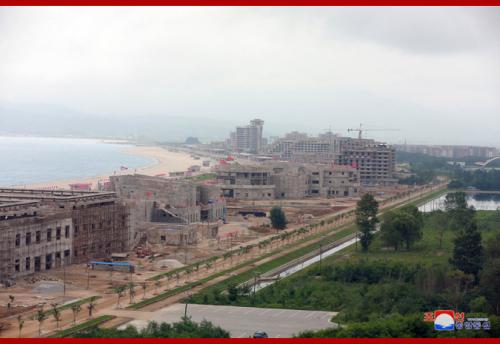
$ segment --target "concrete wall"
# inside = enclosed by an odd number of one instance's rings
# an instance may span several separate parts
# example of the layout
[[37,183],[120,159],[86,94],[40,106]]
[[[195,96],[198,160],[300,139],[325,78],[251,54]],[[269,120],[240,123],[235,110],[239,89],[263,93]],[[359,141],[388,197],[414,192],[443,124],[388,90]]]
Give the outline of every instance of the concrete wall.
[[2,253],[0,268],[0,280],[21,277],[35,272],[39,272],[62,266],[64,264],[71,264],[72,260],[72,249],[73,235],[72,220],[69,213],[65,212],[57,214],[49,214],[38,208],[38,215],[30,218],[7,220],[1,221],[0,226]]

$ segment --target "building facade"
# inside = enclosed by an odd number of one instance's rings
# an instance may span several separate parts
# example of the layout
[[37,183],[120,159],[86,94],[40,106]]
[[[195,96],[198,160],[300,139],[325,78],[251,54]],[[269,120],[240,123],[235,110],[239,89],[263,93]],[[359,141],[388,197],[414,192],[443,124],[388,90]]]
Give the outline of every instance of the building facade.
[[224,196],[229,199],[250,200],[295,199],[301,199],[307,197],[323,197],[327,198],[340,197],[354,197],[358,195],[360,187],[359,171],[349,166],[342,166],[323,164],[300,164],[289,162],[267,162],[257,166],[241,165],[237,164],[221,166],[216,170],[218,184]]
[[236,128],[236,131],[230,134],[229,145],[232,150],[238,152],[243,152],[256,154],[262,152],[263,142],[263,137],[262,139],[264,121],[259,119],[255,119],[251,121],[250,120],[250,124],[245,126],[240,126]]
[[114,193],[81,192],[75,191],[55,191],[0,188],[0,281],[5,284],[18,277],[55,268],[73,263],[87,262],[92,259],[110,257],[113,252],[124,252],[128,247],[127,207],[116,198]]
[[386,144],[369,139],[364,139],[345,137],[341,137],[330,132],[315,137],[311,137],[305,134],[295,132],[286,135],[282,138],[274,140],[272,144],[267,147],[267,154],[279,159],[300,163],[317,164],[315,163],[326,164],[345,165],[359,169],[360,175],[360,183],[368,185],[382,185],[393,184],[397,182],[395,175],[395,149]]

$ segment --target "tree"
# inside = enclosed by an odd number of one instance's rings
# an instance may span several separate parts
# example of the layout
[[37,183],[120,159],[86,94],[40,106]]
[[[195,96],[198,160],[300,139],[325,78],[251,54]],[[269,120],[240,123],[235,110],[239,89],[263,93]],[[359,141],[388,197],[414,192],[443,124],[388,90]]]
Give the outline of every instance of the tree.
[[53,303],[52,305],[51,303],[52,310],[52,314],[56,322],[56,328],[59,329],[59,323],[61,320],[61,312],[59,308],[57,303]]
[[463,229],[469,226],[474,220],[475,211],[473,207],[468,207],[467,203],[466,194],[463,192],[455,192],[453,193],[448,193],[445,198],[445,203],[444,201],[445,208],[450,220],[450,224],[452,228],[458,230]]
[[199,323],[195,323],[188,317],[183,317],[180,322],[172,323],[163,323],[149,322],[146,328],[139,330],[132,326],[128,326],[125,330],[120,330],[112,328],[108,329],[94,327],[86,331],[78,333],[74,336],[82,338],[228,338],[230,334],[223,329],[205,320]]
[[500,258],[500,233],[497,234],[497,235],[493,237],[486,241],[485,246],[485,258],[488,260],[493,260],[499,258]]
[[399,224],[401,213],[393,211],[386,213],[383,217],[381,228],[381,239],[384,244],[388,246],[392,246],[396,252],[398,250],[403,240],[401,234],[399,230]]
[[161,288],[161,283],[160,279],[156,279],[155,282],[155,293],[158,294],[159,290],[160,286]]
[[500,233],[486,241],[485,246],[485,260],[486,262],[484,268],[480,274],[480,281],[479,286],[491,309],[496,315],[500,315],[500,288],[497,286],[500,286]]
[[453,294],[452,300],[454,303],[455,309],[459,309],[467,292],[469,285],[474,282],[474,276],[471,274],[467,274],[459,270],[453,270],[448,273],[448,278],[454,282],[455,286],[455,290]]
[[478,230],[475,222],[468,224],[467,228],[463,229],[459,232],[454,240],[454,246],[452,258],[449,262],[458,269],[466,274],[471,274],[475,276],[476,282],[479,273],[482,268],[484,260],[484,256],[481,233]]
[[73,313],[73,324],[76,324],[76,322],[78,315],[81,310],[81,306],[80,303],[76,303],[71,306],[71,309]]
[[448,184],[448,188],[451,189],[459,189],[464,187],[464,185],[460,180],[454,179]]
[[10,301],[7,304],[7,310],[9,314],[11,312],[14,305],[14,303],[15,297],[12,295],[10,295],[8,296]]
[[397,251],[402,243],[406,243],[406,249],[409,250],[411,245],[422,237],[422,229],[423,221],[420,213],[416,207],[405,207],[388,213],[384,216],[384,220],[381,227],[381,236],[383,241],[388,245],[393,246]]
[[135,293],[135,284],[131,282],[127,286],[129,290],[130,302],[131,304],[134,303],[136,291]]
[[444,212],[441,210],[437,210],[432,213],[432,218],[433,226],[435,229],[439,243],[439,249],[442,249],[442,245],[445,232],[448,230],[449,226],[449,222],[448,215]]
[[125,291],[127,287],[125,285],[121,285],[116,287],[112,290],[117,294],[117,308],[120,308],[120,300],[124,295]]
[[492,310],[496,315],[500,315],[500,258],[489,261],[486,265],[480,274],[480,282],[479,284],[480,288]]
[[286,226],[287,222],[286,217],[281,207],[275,206],[271,209],[270,213],[270,217],[271,223],[273,228],[278,229],[282,229],[286,228]]
[[89,300],[87,307],[88,309],[88,316],[90,320],[92,318],[93,310],[94,310],[96,306],[96,302],[97,298],[96,296],[92,296]]
[[363,251],[367,251],[372,241],[373,237],[372,233],[375,229],[375,227],[378,222],[378,220],[376,216],[378,211],[378,203],[371,194],[366,194],[357,202],[357,207],[355,212],[356,216],[356,222],[358,229],[360,233],[360,240]]
[[25,320],[21,318],[23,317],[20,315],[19,314],[17,318],[18,324],[18,332],[19,330],[18,335],[20,339],[21,337],[22,329],[23,329],[25,321]]
[[143,300],[146,299],[146,292],[147,286],[146,282],[143,282],[141,286],[142,286],[143,294]]
[[467,208],[467,204],[466,195],[464,192],[451,192],[453,193],[448,193],[445,197],[445,201],[444,203],[446,212],[447,211],[460,209],[464,209]]
[[40,337],[42,333],[41,328],[43,321],[45,321],[45,320],[47,316],[43,308],[44,308],[44,304],[41,304],[38,309],[35,315],[35,319],[39,322],[39,335]]

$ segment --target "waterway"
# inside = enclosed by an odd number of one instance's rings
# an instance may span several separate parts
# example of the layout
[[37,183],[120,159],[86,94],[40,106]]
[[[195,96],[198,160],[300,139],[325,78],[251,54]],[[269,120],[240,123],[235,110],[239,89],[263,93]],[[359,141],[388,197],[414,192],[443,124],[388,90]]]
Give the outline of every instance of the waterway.
[[153,158],[128,154],[124,151],[132,146],[127,144],[107,143],[100,140],[90,139],[61,138],[23,137],[0,137],[0,154],[2,158],[0,165],[0,187],[17,186],[89,176],[98,175],[120,169],[122,165],[131,168],[135,168],[148,165],[154,162]]
[[[467,202],[469,206],[473,206],[477,210],[495,210],[500,209],[500,194],[486,193],[478,193],[474,194],[467,194]],[[431,200],[420,206],[419,210],[423,212],[429,212],[437,210],[445,210],[444,203],[446,195],[443,195],[439,197]]]

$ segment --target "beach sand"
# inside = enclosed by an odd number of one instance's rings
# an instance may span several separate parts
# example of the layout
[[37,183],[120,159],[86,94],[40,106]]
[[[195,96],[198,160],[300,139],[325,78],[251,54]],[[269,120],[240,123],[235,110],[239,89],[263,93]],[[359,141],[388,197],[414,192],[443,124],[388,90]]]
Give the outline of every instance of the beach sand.
[[136,155],[147,156],[156,160],[153,164],[137,168],[131,168],[121,171],[118,166],[116,171],[109,171],[109,173],[97,176],[84,176],[77,178],[42,183],[23,185],[24,188],[60,189],[69,189],[69,184],[80,183],[92,183],[92,189],[96,189],[99,181],[102,182],[107,181],[111,175],[125,175],[134,173],[152,176],[165,173],[168,177],[168,172],[179,171],[186,171],[191,165],[201,165],[202,161],[193,159],[188,153],[180,152],[173,152],[158,146],[134,146],[125,150],[125,153]]

